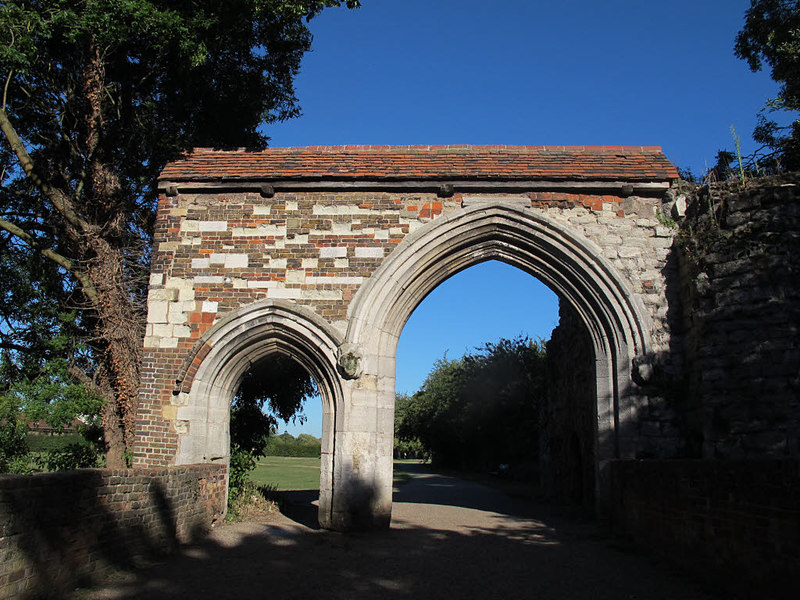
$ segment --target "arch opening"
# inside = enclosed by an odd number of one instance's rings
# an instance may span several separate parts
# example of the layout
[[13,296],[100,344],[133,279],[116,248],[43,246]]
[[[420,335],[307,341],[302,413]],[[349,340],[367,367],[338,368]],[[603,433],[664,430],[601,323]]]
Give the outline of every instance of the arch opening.
[[278,301],[263,301],[233,312],[207,332],[204,337],[206,347],[210,348],[200,364],[189,391],[182,392],[177,417],[182,429],[177,464],[189,464],[197,462],[230,462],[230,418],[231,404],[248,371],[278,355],[292,359],[314,380],[322,404],[322,429],[320,471],[319,523],[323,526],[329,525],[332,507],[333,483],[332,476],[336,452],[334,430],[342,399],[342,390],[336,370],[336,353],[341,341],[339,334],[314,313],[292,304]]
[[[567,226],[519,205],[500,202],[470,207],[438,218],[407,236],[361,289],[350,305],[347,338],[365,349],[365,354],[378,357],[373,366],[378,381],[377,390],[380,406],[393,406],[395,389],[395,359],[400,333],[414,310],[427,295],[449,277],[473,265],[494,259],[519,268],[547,285],[574,314],[588,336],[593,364],[593,465],[597,506],[602,511],[604,484],[603,472],[606,461],[629,454],[631,437],[626,430],[626,414],[631,408],[629,392],[631,386],[630,371],[634,356],[647,353],[652,328],[649,316],[623,275],[603,256],[599,247]],[[385,453],[391,452],[392,439],[382,439]],[[574,454],[575,446],[567,439],[565,447]]]
[[[539,280],[519,268],[491,259],[463,269],[440,284],[417,306],[405,326],[398,342],[395,423],[404,439],[395,438],[394,460],[422,455],[439,461],[439,466],[497,475],[533,495],[545,490],[551,498],[593,507],[596,406],[594,400],[594,358],[588,333],[569,306]],[[434,455],[446,448],[451,435],[459,449],[456,459]],[[547,477],[540,478],[541,463],[547,465]],[[430,440],[431,435],[442,436],[445,440]],[[420,432],[424,441],[411,435]]]

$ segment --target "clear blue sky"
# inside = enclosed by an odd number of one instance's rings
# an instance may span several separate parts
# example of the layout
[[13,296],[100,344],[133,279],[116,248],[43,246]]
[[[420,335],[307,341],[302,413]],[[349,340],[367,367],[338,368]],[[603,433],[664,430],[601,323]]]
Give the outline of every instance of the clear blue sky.
[[[330,9],[310,22],[314,48],[305,58],[295,85],[304,116],[267,128],[273,146],[379,144],[658,145],[677,166],[701,173],[714,162],[717,150],[734,147],[729,127],[737,128],[745,155],[756,148],[751,136],[759,109],[778,89],[765,73],[751,73],[744,62],[733,56],[733,42],[750,0],[672,0],[668,2],[633,0],[562,0],[558,2],[534,2],[530,0],[364,0],[359,10]],[[521,334],[547,338],[557,321],[556,297],[533,278],[497,262],[465,271],[436,289],[413,314],[400,339],[397,371],[398,391],[413,392],[423,381],[434,361],[445,353],[455,358],[483,342]],[[310,420],[304,428],[289,427],[289,432],[321,433],[319,401],[314,401],[305,409]]]

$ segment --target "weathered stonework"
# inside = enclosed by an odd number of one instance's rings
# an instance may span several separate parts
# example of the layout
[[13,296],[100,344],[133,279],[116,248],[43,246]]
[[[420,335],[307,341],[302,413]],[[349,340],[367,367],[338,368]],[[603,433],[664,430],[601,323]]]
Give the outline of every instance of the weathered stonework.
[[742,187],[735,183],[696,190],[691,196],[676,245],[681,258],[681,287],[683,299],[683,328],[686,333],[687,393],[684,408],[686,437],[693,446],[695,456],[706,458],[729,458],[800,457],[800,177],[796,174],[760,181],[752,181]]
[[631,377],[637,360],[672,352],[667,301],[668,259],[674,231],[657,220],[663,195],[676,172],[654,148],[506,148],[502,147],[368,148],[281,149],[259,153],[200,151],[164,171],[156,227],[135,458],[137,466],[228,461],[229,404],[248,366],[276,351],[286,353],[301,361],[321,387],[324,417],[320,520],[325,527],[344,528],[388,524],[391,507],[391,468],[396,344],[404,324],[418,303],[444,279],[471,265],[494,258],[521,268],[556,290],[585,327],[593,355],[592,448],[595,474],[608,459],[637,456],[643,445],[641,416],[652,399]]

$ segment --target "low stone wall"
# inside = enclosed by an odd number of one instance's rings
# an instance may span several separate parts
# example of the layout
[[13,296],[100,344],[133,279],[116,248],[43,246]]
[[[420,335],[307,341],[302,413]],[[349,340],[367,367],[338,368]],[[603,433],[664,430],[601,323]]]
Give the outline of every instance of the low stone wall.
[[718,590],[727,590],[733,597],[796,598],[797,588],[796,570],[800,562],[800,460],[672,460],[612,461],[610,468],[612,491],[612,522],[615,528],[631,534],[639,545],[648,548],[687,569]]
[[109,569],[131,567],[140,558],[174,551],[178,544],[187,542],[206,531],[214,519],[223,516],[226,502],[226,465],[203,464],[157,469],[135,469],[123,470],[95,469],[24,476],[8,475],[0,476],[0,598],[61,597],[65,591],[80,585],[90,583]]

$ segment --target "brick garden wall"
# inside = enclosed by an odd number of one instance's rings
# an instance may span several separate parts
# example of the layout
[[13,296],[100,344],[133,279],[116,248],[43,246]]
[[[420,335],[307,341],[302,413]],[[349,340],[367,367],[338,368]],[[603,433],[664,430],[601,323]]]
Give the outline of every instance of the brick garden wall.
[[213,520],[223,514],[226,502],[226,474],[224,465],[204,464],[153,470],[121,470],[93,469],[26,476],[0,475],[0,598],[62,597],[64,593],[78,585],[90,583],[110,569],[132,567],[138,558],[174,551],[179,543],[187,542],[208,530]]

